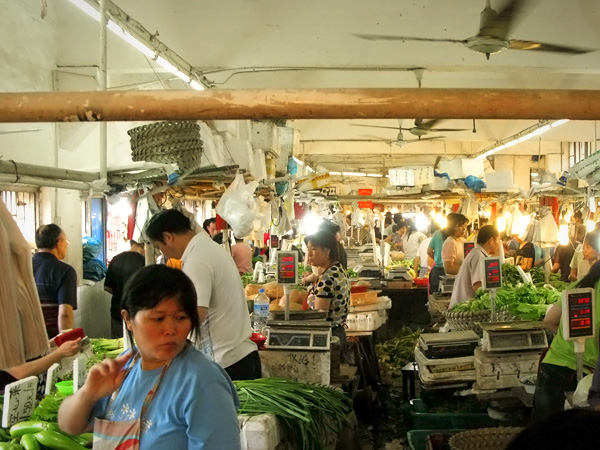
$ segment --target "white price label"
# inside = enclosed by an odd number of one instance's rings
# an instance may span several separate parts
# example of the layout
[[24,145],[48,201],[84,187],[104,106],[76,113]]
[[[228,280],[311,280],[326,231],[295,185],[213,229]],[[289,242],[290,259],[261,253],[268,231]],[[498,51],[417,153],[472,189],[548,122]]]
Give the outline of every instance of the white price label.
[[6,385],[3,407],[2,420],[2,427],[7,428],[30,417],[34,409],[38,383],[38,376],[31,376]]

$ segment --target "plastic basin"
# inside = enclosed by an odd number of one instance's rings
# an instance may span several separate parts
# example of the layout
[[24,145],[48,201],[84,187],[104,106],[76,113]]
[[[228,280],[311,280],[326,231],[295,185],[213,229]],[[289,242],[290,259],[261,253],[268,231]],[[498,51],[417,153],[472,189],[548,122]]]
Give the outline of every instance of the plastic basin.
[[56,383],[55,385],[57,389],[61,394],[66,395],[72,395],[73,393],[73,380],[68,380],[64,381],[61,381]]

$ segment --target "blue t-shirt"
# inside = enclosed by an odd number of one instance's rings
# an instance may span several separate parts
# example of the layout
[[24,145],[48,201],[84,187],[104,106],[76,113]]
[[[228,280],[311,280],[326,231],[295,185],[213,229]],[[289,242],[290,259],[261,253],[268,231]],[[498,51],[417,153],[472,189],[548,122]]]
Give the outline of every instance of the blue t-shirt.
[[434,250],[434,258],[435,266],[439,267],[443,267],[442,254],[441,256],[444,239],[441,230],[436,230],[433,235],[428,246]]
[[[237,417],[239,401],[235,388],[225,371],[215,363],[210,360],[189,344],[171,363],[146,414],[142,420],[142,430],[140,440],[140,450],[163,449],[183,450],[212,449],[235,450],[240,449],[240,430]],[[96,417],[114,421],[138,420],[145,397],[160,375],[162,368],[146,371],[141,370],[141,361],[137,361],[127,377],[110,409],[106,411],[110,397],[105,397],[96,404],[92,412],[91,425]]]

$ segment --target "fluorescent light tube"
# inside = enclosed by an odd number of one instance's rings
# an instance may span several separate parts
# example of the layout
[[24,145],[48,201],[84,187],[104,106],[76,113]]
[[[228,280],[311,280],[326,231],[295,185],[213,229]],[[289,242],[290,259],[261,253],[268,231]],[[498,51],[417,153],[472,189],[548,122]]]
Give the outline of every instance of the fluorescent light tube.
[[190,83],[189,83],[192,88],[196,90],[205,90],[205,87],[200,83],[195,80],[191,80]]
[[304,165],[304,162],[303,162],[296,157],[294,156],[292,157],[295,162],[301,165]]
[[352,176],[361,177],[366,176],[366,173],[356,172],[342,172],[342,175],[347,176]]
[[100,20],[100,12],[90,5],[84,0],[69,0],[71,3],[77,7],[86,14],[94,19],[99,22]]
[[155,55],[155,51],[151,49],[139,41],[130,34],[121,28],[121,27],[111,20],[110,19],[106,27],[110,30],[140,52],[150,59],[154,59]]
[[383,177],[383,175],[379,174],[374,174],[370,173],[372,174],[367,174],[367,177],[375,177],[380,178],[378,177]]
[[340,172],[332,171],[327,172],[331,175],[342,175],[342,173]]
[[165,59],[160,56],[156,60],[157,64],[164,68],[178,77],[187,83],[189,83],[191,80],[190,76],[184,73],[175,66]]
[[563,124],[570,121],[568,120],[570,119],[561,119],[563,120],[559,120],[551,124],[552,129],[553,128]]

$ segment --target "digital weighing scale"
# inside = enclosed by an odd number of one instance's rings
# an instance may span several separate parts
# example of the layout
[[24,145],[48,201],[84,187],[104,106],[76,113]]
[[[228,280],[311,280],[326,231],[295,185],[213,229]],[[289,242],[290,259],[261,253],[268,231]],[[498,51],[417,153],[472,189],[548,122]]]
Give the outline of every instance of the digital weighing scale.
[[569,341],[574,341],[574,348],[577,360],[577,377],[578,383],[583,378],[583,354],[585,350],[585,341],[590,338],[595,339],[596,324],[594,294],[593,288],[580,288],[562,291],[562,322],[564,338]]
[[331,333],[331,322],[324,320],[299,320],[291,321],[269,321],[267,333],[267,349],[300,350],[309,350],[326,351],[330,349]]
[[542,322],[497,322],[495,323],[481,323],[480,325],[483,331],[483,337],[482,350],[486,352],[525,351],[548,348],[548,342],[544,326]]
[[450,293],[452,292],[455,280],[456,277],[452,275],[445,275],[440,277],[439,288],[440,292],[445,293]]
[[398,266],[397,267],[393,267],[389,269],[386,273],[385,278],[388,280],[398,280],[413,281],[413,277],[409,273],[409,267]]
[[373,263],[369,264],[364,264],[358,265],[353,269],[358,275],[360,277],[370,277],[381,278],[381,270],[379,266]]
[[475,242],[471,241],[468,241],[463,243],[463,246],[464,258],[473,250],[475,246]]
[[422,333],[419,338],[418,345],[424,355],[428,358],[448,358],[469,356],[473,356],[474,350],[479,344],[479,336],[471,329],[466,331],[460,331],[445,333]]

